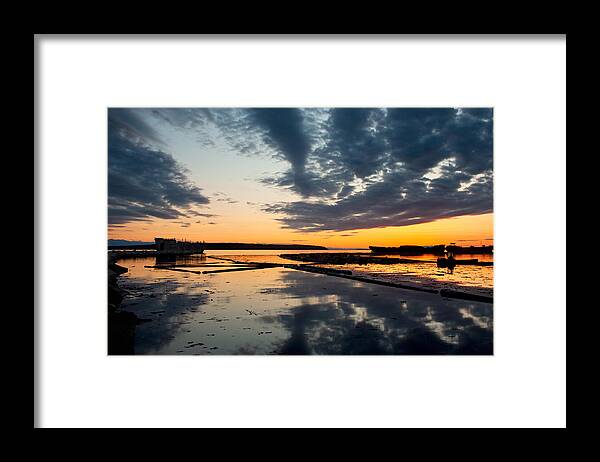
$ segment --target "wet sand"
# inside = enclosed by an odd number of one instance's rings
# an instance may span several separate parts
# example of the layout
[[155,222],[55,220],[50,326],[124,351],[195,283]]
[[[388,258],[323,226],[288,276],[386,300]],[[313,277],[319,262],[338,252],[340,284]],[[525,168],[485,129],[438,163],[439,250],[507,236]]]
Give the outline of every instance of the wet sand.
[[[120,309],[133,313],[145,322],[136,327],[134,354],[182,354],[186,355],[247,354],[492,354],[493,304],[444,298],[439,295],[376,285],[342,278],[284,268],[269,268],[228,273],[197,274],[144,267],[156,264],[154,258],[122,259],[118,263],[130,270],[121,276],[119,284],[127,292]],[[197,261],[219,261],[204,258]]]

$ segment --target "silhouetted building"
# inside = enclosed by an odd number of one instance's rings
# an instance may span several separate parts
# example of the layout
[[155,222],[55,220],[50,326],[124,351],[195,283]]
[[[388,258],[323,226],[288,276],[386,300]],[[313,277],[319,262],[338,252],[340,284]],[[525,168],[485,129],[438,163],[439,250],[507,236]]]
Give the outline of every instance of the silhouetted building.
[[179,241],[173,238],[169,239],[161,238],[155,238],[156,250],[158,254],[165,255],[185,255],[203,253],[205,247],[204,243],[197,242]]

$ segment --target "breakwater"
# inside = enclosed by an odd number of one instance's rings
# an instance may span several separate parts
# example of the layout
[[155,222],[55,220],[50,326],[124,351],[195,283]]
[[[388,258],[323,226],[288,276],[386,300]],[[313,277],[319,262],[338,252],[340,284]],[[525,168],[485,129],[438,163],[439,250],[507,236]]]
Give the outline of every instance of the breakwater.
[[[280,257],[284,259],[331,265],[356,264],[362,265],[373,264],[391,265],[396,264],[408,264],[413,263],[417,264],[428,263],[438,263],[434,259],[433,261],[395,257],[374,256],[370,254],[358,253],[311,253],[307,254],[281,254]],[[458,265],[493,266],[493,262],[486,261],[482,262],[475,259],[456,259],[453,264]]]

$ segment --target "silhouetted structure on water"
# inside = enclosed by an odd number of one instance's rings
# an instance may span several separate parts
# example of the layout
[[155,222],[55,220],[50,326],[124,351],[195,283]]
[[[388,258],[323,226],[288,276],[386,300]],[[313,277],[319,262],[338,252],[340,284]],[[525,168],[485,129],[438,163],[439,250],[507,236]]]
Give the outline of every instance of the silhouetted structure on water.
[[198,242],[178,241],[175,239],[155,238],[156,252],[160,255],[180,255],[203,254],[206,244]]
[[454,245],[446,246],[446,250],[456,255],[461,254],[493,254],[493,245],[483,246],[473,246],[463,247]]

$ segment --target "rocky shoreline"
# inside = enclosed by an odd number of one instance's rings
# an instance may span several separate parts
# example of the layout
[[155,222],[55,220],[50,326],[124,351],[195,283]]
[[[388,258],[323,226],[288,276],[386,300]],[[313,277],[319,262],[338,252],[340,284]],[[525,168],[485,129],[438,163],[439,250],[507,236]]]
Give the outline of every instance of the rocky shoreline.
[[113,256],[109,256],[108,265],[108,355],[130,355],[134,354],[135,327],[142,321],[136,315],[130,312],[120,310],[120,306],[126,292],[119,287],[117,280],[120,275],[127,272],[128,269],[117,264]]

